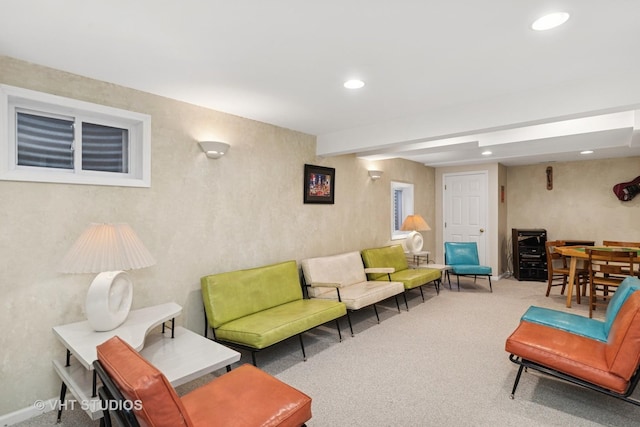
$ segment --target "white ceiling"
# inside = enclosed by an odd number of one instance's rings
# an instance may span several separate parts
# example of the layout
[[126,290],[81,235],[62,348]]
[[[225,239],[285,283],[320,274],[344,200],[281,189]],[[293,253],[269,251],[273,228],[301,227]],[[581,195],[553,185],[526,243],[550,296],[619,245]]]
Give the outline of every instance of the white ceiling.
[[[101,0],[3,0],[1,5],[0,54],[196,104],[318,136],[318,155],[353,153],[367,159],[400,157],[435,166],[497,161],[509,165],[640,155],[640,0],[447,1],[423,0],[326,0],[313,2],[300,0]],[[529,24],[542,13],[564,9],[572,15],[566,25],[547,32],[532,31]],[[367,85],[358,91],[342,88],[342,83],[353,76],[363,79]],[[577,153],[585,148],[596,151],[588,158]],[[479,155],[489,147],[492,156]]]

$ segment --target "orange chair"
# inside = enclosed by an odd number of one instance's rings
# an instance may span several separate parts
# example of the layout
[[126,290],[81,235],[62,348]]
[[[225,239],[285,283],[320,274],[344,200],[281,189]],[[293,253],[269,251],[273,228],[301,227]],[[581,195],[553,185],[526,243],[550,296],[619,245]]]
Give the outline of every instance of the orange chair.
[[311,418],[311,398],[305,394],[251,365],[247,364],[233,370],[194,390],[180,398],[164,375],[117,335],[97,347],[98,360],[94,361],[94,367],[103,384],[98,392],[103,401],[104,413],[102,425],[111,426],[111,414],[125,427],[149,426],[162,427],[197,426],[217,427],[234,426],[269,426],[300,427]]

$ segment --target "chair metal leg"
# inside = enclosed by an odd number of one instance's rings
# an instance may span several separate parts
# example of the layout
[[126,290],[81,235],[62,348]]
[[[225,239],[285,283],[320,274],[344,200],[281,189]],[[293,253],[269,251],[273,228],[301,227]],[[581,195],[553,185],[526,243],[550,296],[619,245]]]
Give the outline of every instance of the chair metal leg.
[[252,361],[253,365],[257,367],[256,358],[256,351],[252,351],[251,354],[252,357]]
[[524,366],[522,365],[520,365],[515,379],[511,394],[510,395],[510,399],[514,399],[514,395],[520,379]]
[[401,312],[398,298],[397,293],[395,296],[394,294],[395,300],[399,314]]
[[425,300],[423,292],[422,286],[419,286],[420,294],[421,292],[422,301],[425,302]]
[[457,275],[456,274],[457,281],[458,293],[460,290],[460,282],[459,277],[461,276]]
[[403,296],[406,308],[406,311],[409,311],[408,302],[407,303],[406,293],[406,289],[403,293]]
[[492,292],[492,287],[491,276],[487,276],[489,281],[490,288],[490,292]]

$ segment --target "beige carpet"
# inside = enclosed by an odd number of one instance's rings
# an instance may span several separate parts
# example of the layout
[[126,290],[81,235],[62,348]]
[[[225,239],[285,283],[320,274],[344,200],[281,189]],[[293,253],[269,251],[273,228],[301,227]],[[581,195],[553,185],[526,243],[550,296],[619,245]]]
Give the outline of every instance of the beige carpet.
[[[398,313],[392,300],[380,306],[381,323],[377,324],[371,308],[353,314],[355,337],[349,335],[346,320],[341,321],[344,340],[339,344],[335,328],[324,326],[304,335],[308,361],[302,361],[297,338],[258,354],[258,366],[313,397],[311,427],[362,426],[634,426],[640,425],[640,407],[532,372],[523,374],[514,400],[508,399],[518,366],[510,362],[504,348],[505,340],[517,325],[521,314],[532,304],[583,314],[588,313],[585,303],[566,310],[564,297],[554,288],[549,298],[543,297],[547,284],[504,279],[493,283],[494,293],[489,293],[486,280],[462,279],[462,291],[443,289],[438,297],[432,288],[425,291],[427,301],[423,304],[418,291],[410,293],[409,310]],[[68,411],[63,416],[62,426],[96,426],[81,411]],[[54,425],[55,414],[49,413],[18,425],[23,426]],[[182,394],[213,377],[209,375],[177,389]],[[244,353],[241,362],[250,362],[250,356]]]

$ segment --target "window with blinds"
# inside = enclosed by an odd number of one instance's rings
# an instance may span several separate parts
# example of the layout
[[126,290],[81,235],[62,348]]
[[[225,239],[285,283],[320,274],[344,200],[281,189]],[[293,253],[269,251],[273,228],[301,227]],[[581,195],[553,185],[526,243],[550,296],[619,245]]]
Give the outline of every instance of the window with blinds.
[[404,220],[408,215],[412,215],[414,211],[413,184],[400,182],[391,181],[391,238],[392,240],[405,238],[408,232],[399,230],[401,227]]
[[150,116],[8,86],[0,85],[1,101],[7,112],[7,117],[1,118],[8,124],[7,131],[0,140],[0,179],[17,180],[149,187],[150,183]]

